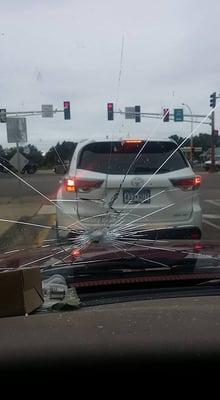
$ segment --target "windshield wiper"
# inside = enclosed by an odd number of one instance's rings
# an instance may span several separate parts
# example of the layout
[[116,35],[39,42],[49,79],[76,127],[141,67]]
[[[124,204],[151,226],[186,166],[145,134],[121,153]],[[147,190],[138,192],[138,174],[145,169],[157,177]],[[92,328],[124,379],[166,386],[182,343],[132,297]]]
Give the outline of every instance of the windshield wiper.
[[44,276],[48,277],[56,273],[60,273],[66,278],[84,278],[92,277],[97,279],[102,278],[108,278],[122,276],[126,277],[127,276],[160,275],[170,275],[183,272],[188,273],[193,272],[195,265],[189,262],[178,264],[178,262],[173,265],[164,264],[163,262],[147,259],[143,257],[134,255],[133,257],[123,257],[111,259],[100,259],[84,261],[79,261],[72,263],[61,263],[54,265],[50,265],[46,267],[42,267],[41,270]]
[[[65,267],[74,268],[75,271],[79,267],[85,269],[93,266],[97,266],[98,270],[108,268],[117,268],[123,265],[130,269],[135,270],[141,268],[146,269],[151,269],[155,270],[155,268],[170,270],[171,268],[170,266],[158,261],[150,260],[144,258],[140,256],[135,255],[128,258],[129,257],[124,257],[109,259],[104,259],[87,260],[83,261],[65,262],[56,263],[56,265],[52,264],[41,268],[43,270],[51,269],[55,267],[56,269]],[[134,261],[139,261],[139,264],[134,264]]]
[[[95,277],[104,276],[107,278],[114,273],[117,277],[120,274],[134,276],[138,274],[151,275],[178,275],[190,273],[190,274],[220,273],[220,260],[215,258],[179,250],[175,251],[173,250],[164,253],[165,249],[163,249],[162,255],[159,251],[158,253],[148,251],[117,249],[121,251],[117,253],[105,251],[103,252],[97,249],[96,253],[93,252],[83,255],[76,259],[60,260],[56,257],[54,262],[45,263],[41,268],[42,273],[46,276],[51,276],[52,274],[59,273],[68,276],[76,277],[91,276]],[[210,275],[209,279],[213,278]]]

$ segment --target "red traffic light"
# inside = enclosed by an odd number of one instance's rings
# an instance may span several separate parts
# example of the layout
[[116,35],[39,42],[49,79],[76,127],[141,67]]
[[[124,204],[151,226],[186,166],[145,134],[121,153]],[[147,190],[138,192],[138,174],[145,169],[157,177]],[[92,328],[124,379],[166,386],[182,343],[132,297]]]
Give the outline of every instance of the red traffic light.
[[70,108],[70,102],[68,101],[64,101],[64,108]]
[[114,118],[114,104],[112,103],[107,103],[107,112],[108,120],[113,120]]
[[65,120],[69,120],[70,118],[70,101],[64,101],[63,106],[64,104],[64,118]]
[[169,112],[170,112],[169,108],[164,108],[163,111],[163,121],[165,122],[169,122]]

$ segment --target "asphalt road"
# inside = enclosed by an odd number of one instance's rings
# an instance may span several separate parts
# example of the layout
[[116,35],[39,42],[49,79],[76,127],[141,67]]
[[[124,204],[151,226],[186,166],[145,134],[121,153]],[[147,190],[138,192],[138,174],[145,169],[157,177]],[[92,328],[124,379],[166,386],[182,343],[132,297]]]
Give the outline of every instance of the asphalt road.
[[[8,174],[4,174],[0,173],[0,185],[1,189],[0,196],[0,200],[5,197],[10,197],[15,198],[19,195],[26,197],[33,197],[37,196],[40,197],[40,195],[37,191],[40,191],[43,194],[47,196],[52,196],[51,199],[55,195],[59,182],[62,178],[62,175],[55,175],[54,173],[45,171],[40,171],[33,175],[21,175],[20,180],[17,178]],[[36,192],[32,188],[27,185],[31,185],[37,190]],[[27,182],[25,183],[21,181]]]
[[207,173],[203,173],[202,176],[203,182],[200,189],[201,198],[201,205],[203,216],[203,238],[209,240],[213,240],[220,241],[220,172],[213,174]]
[[[220,240],[220,173],[211,174],[207,172],[201,172],[203,182],[200,189],[201,197],[201,204],[203,215],[203,239],[208,240]],[[3,204],[11,201],[12,198],[15,203],[21,195],[22,199],[41,203],[42,204],[46,204],[39,193],[29,187],[23,182],[18,182],[17,178],[4,174],[0,174],[0,203]],[[33,175],[22,175],[20,179],[24,180],[38,191],[51,199],[56,199],[56,193],[59,182],[62,178],[62,175],[56,175],[51,172],[39,172]],[[41,220],[42,222],[43,215],[42,214]]]

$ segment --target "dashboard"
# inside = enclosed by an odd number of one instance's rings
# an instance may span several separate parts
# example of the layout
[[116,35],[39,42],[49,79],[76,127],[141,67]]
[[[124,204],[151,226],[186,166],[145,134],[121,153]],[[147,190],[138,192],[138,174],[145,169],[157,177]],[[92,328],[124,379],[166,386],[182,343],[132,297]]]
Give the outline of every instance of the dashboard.
[[66,374],[83,375],[96,373],[105,374],[112,371],[122,373],[136,374],[144,370],[149,374],[161,373],[171,375],[180,374],[182,370],[188,374],[205,373],[211,369],[213,373],[219,369],[220,349],[220,296],[199,296],[197,297],[184,297],[138,301],[133,301],[111,304],[86,307],[70,312],[39,313],[27,316],[4,318],[0,319],[0,330],[1,334],[0,349],[0,367],[4,374],[22,371],[27,373],[36,371],[59,372],[59,376]]

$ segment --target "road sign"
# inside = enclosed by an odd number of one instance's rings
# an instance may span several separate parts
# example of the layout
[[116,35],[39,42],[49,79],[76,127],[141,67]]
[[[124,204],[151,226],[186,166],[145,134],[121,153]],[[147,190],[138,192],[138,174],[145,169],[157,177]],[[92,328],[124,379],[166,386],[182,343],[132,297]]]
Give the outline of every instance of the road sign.
[[183,113],[183,109],[177,108],[175,109],[174,110],[174,121],[177,122],[182,122],[184,118]]
[[8,143],[23,143],[27,142],[27,135],[26,118],[18,118],[10,117],[12,118],[7,118],[7,139]]
[[135,119],[135,107],[125,107],[125,119]]
[[11,165],[14,166],[15,169],[19,170],[19,167],[21,172],[22,170],[26,164],[28,164],[29,161],[19,152],[16,152],[13,157],[9,160]]
[[214,135],[217,136],[218,136],[218,130],[214,130]]
[[42,117],[45,118],[53,118],[53,105],[49,104],[47,105],[42,105]]
[[5,123],[6,121],[6,109],[0,109],[0,123]]

